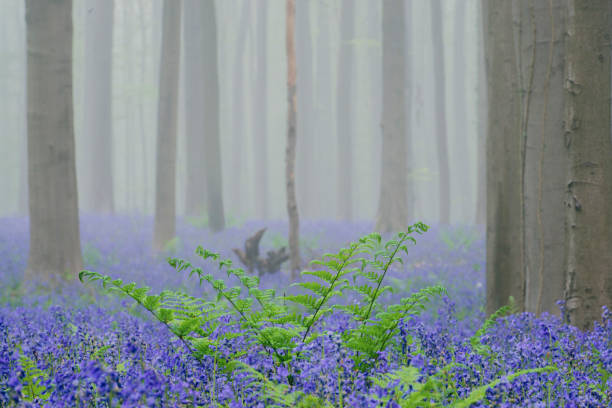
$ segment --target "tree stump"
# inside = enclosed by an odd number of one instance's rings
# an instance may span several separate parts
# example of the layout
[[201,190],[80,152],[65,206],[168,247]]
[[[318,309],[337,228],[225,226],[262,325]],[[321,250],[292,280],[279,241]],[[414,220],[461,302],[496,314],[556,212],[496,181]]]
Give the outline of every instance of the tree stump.
[[280,249],[267,251],[265,259],[259,256],[259,243],[267,228],[263,228],[247,239],[244,245],[244,250],[236,248],[232,251],[238,256],[240,260],[251,274],[255,268],[258,272],[259,277],[260,276],[266,273],[274,273],[279,271],[282,263],[289,259],[289,255],[285,247],[281,247]]

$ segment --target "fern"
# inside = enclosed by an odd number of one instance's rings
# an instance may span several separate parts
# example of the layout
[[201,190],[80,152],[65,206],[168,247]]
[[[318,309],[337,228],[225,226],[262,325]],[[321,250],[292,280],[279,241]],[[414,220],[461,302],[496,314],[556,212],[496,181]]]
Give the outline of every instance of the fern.
[[19,363],[24,372],[24,376],[20,380],[23,387],[22,390],[24,400],[29,402],[40,401],[47,401],[51,395],[52,389],[49,389],[42,384],[48,380],[48,373],[38,368],[35,362],[27,356],[23,354],[20,354],[19,359]]

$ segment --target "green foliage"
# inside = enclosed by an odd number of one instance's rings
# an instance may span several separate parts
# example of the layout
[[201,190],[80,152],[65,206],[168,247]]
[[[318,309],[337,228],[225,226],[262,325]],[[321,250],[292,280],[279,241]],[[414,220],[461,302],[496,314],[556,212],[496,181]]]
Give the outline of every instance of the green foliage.
[[24,354],[20,354],[19,359],[19,364],[24,372],[24,376],[20,380],[23,387],[22,390],[24,400],[30,402],[37,400],[44,401],[48,400],[51,394],[52,390],[44,386],[43,383],[47,381],[49,376],[48,373],[37,367],[35,362]]
[[186,216],[185,219],[188,224],[196,228],[198,228],[203,229],[208,227],[209,223],[208,214],[203,214],[205,215],[197,216]]
[[179,237],[174,237],[165,243],[163,250],[164,252],[169,253],[177,253],[182,247],[181,241]]
[[83,249],[83,263],[88,266],[95,267],[99,266],[102,260],[102,255],[96,247],[89,243],[85,243]]
[[491,348],[481,343],[481,338],[489,328],[493,326],[497,320],[503,317],[517,312],[517,308],[514,299],[511,295],[509,298],[509,304],[502,307],[497,310],[487,319],[476,333],[469,340],[472,347],[478,354],[490,357],[492,354]]
[[450,250],[455,250],[460,249],[463,251],[467,251],[476,239],[478,235],[476,231],[472,228],[464,227],[457,227],[453,228],[440,229],[440,237]]

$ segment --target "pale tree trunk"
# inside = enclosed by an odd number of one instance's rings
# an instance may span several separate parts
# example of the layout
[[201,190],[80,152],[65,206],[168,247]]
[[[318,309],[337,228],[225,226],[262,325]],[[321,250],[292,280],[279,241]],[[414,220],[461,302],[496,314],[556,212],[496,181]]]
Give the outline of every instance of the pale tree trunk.
[[[411,126],[412,120],[412,95],[414,88],[412,78],[412,64],[414,60],[412,46],[412,42],[409,34],[404,41],[404,64],[405,66],[404,71],[405,75],[404,84],[404,109],[405,113],[404,118],[405,124],[404,124],[406,164],[405,163],[407,177],[406,178],[406,209],[407,222],[411,221],[414,217],[415,211],[414,207],[416,202],[415,191],[414,178],[411,173],[413,172],[412,145],[412,130]],[[405,22],[411,21],[412,10],[413,4],[412,0],[405,0],[404,6],[405,10]],[[409,26],[406,24],[405,32]]]
[[178,98],[180,44],[181,0],[164,0],[163,9],[159,86],[156,168],[156,186],[155,217],[153,247],[155,251],[161,250],[167,242],[175,236],[176,210],[175,186],[177,135]]
[[183,0],[183,36],[185,57],[183,70],[186,82],[184,99],[185,103],[186,162],[187,169],[186,180],[186,198],[185,207],[187,215],[201,215],[205,213],[206,203],[205,164],[203,158],[206,149],[204,137],[204,122],[203,118],[204,104],[204,88],[200,78],[204,68],[203,28],[200,19],[203,2],[199,0]]
[[522,195],[517,198],[521,200],[523,247],[524,303],[522,310],[539,314],[543,311],[558,314],[559,310],[556,301],[562,298],[564,277],[564,208],[566,156],[562,133],[563,111],[563,56],[565,0],[552,0],[548,2],[533,2],[529,0],[521,0],[515,12],[517,33],[514,37],[518,41],[514,49],[519,49],[519,89],[526,90],[522,93],[519,119],[521,130],[517,139],[521,147],[521,183]]
[[297,186],[297,198],[300,205],[302,216],[308,218],[313,218],[313,203],[319,198],[314,194],[313,177],[313,167],[319,163],[314,154],[313,135],[312,131],[315,119],[313,113],[314,99],[312,87],[313,83],[313,58],[310,21],[310,1],[296,1],[296,30],[297,64],[300,74],[297,79],[297,86],[300,90],[297,132],[300,136],[297,142],[296,152],[297,156],[296,161],[297,169],[296,176],[298,181]]
[[455,168],[452,173],[451,196],[456,200],[453,204],[458,213],[457,219],[463,222],[468,222],[471,215],[469,209],[472,203],[473,196],[472,189],[472,176],[470,170],[470,164],[472,160],[470,153],[470,146],[472,139],[468,132],[468,118],[467,113],[468,99],[466,93],[466,65],[467,61],[465,57],[467,49],[465,42],[465,25],[467,1],[455,1],[456,7],[454,11],[455,20],[454,27],[453,66],[453,85],[454,134],[453,147]]
[[233,67],[234,71],[233,92],[233,110],[232,114],[234,127],[233,133],[232,174],[231,186],[232,190],[232,209],[240,216],[244,215],[245,208],[242,194],[246,187],[243,176],[242,165],[245,159],[244,148],[246,141],[244,124],[246,120],[243,97],[244,93],[243,79],[244,73],[244,61],[249,22],[250,4],[248,0],[240,1],[242,10],[239,22],[239,31],[237,37],[237,44]]
[[112,62],[113,20],[114,0],[87,0],[86,6],[85,27],[84,86],[83,133],[84,138],[88,147],[87,158],[88,171],[83,174],[88,176],[81,184],[83,192],[82,197],[83,207],[89,211],[103,213],[114,213],[114,201],[112,167],[112,124],[111,120]]
[[482,2],[477,3],[479,16],[478,35],[478,79],[478,131],[477,154],[477,167],[475,221],[476,225],[485,225],[486,221],[486,151],[488,106],[487,103],[487,84],[486,75],[485,52],[484,12]]
[[[370,78],[369,91],[369,103],[368,108],[370,117],[371,151],[372,156],[378,158],[382,157],[382,134],[381,130],[382,112],[382,6],[382,2],[368,2],[367,15],[368,37],[370,42],[377,45],[370,47],[369,58],[369,74]],[[373,183],[372,184],[372,191],[380,191],[381,185],[381,171],[382,166],[375,166],[371,171]],[[406,7],[406,12],[410,14],[411,1]],[[414,214],[414,210],[409,208],[407,215]],[[412,113],[406,115],[406,119],[410,120]],[[406,42],[410,41],[409,33]],[[407,172],[409,167],[407,162]]]
[[337,196],[338,203],[337,216],[343,220],[352,220],[353,216],[352,195],[352,120],[351,116],[352,96],[351,79],[353,75],[353,46],[351,42],[354,36],[354,5],[353,0],[342,0],[341,5],[340,40],[337,78],[337,122],[338,158],[337,173],[338,177]]
[[569,162],[567,175],[566,216],[566,280],[565,297],[568,322],[581,329],[591,328],[594,321],[600,318],[603,305],[612,306],[612,148],[610,137],[610,2],[605,0],[569,0],[566,43],[565,90],[566,103],[565,118],[565,138]]
[[521,204],[519,199],[521,195],[520,136],[520,103],[518,89],[517,61],[514,46],[513,35],[512,2],[505,0],[482,0],[483,11],[488,98],[487,165],[486,177],[487,195],[486,267],[486,311],[489,315],[508,302],[509,297],[513,296],[518,305],[523,305],[524,297],[523,255],[521,249]]
[[[145,105],[144,98],[140,98],[138,105],[138,113],[140,136],[140,140],[142,152],[141,169],[143,175],[142,182],[142,210],[146,215],[149,211],[149,193],[150,189],[149,184],[149,142],[148,133],[146,129],[145,112]],[[150,39],[147,33],[145,19],[145,13],[147,9],[147,3],[142,0],[138,0],[139,33],[140,41],[142,47],[139,64],[140,66],[140,74],[139,83],[142,88],[145,88],[147,81],[147,52],[150,48]]]
[[300,267],[299,238],[299,221],[295,187],[295,177],[296,133],[297,111],[296,78],[297,74],[296,69],[295,40],[295,0],[286,0],[286,40],[287,62],[288,73],[287,78],[287,87],[288,117],[287,126],[286,165],[285,169],[286,185],[287,207],[289,222],[290,271],[293,279],[297,278],[297,273]]
[[82,267],[79,227],[78,200],[75,161],[75,145],[73,125],[72,64],[72,0],[45,1],[26,0],[27,49],[27,78],[28,166],[30,233],[30,246],[26,277],[27,282],[56,284],[61,278],[75,276]]
[[253,104],[253,133],[255,142],[253,151],[254,155],[253,161],[255,168],[254,175],[256,216],[261,219],[266,219],[268,216],[268,179],[267,128],[267,15],[268,9],[267,4],[267,0],[262,0],[257,8],[257,21],[255,31],[257,47],[256,64],[256,80],[254,85]]
[[204,1],[200,20],[204,30],[204,52],[204,70],[202,78],[205,95],[203,116],[205,129],[204,130],[206,148],[204,153],[207,192],[206,191],[209,226],[211,230],[216,232],[225,228],[225,221],[222,191],[221,152],[220,143],[219,120],[220,111],[219,100],[218,58],[217,49],[217,29],[215,5],[215,1]]
[[333,124],[331,54],[329,26],[330,22],[330,3],[326,0],[320,0],[318,5],[317,28],[318,37],[316,43],[316,74],[314,79],[316,88],[315,129],[313,140],[314,149],[317,153],[318,165],[312,170],[317,176],[316,195],[327,195],[330,200],[314,200],[315,215],[319,218],[330,218],[334,200],[333,195],[334,187],[332,175],[334,171],[332,147],[328,148],[329,140],[333,140],[334,134]]
[[382,161],[381,185],[376,226],[376,230],[382,232],[401,231],[406,228],[408,220],[407,195],[406,149],[405,94],[405,19],[404,0],[388,0],[383,2],[382,11],[383,16],[382,65],[383,89],[382,128]]
[[441,4],[441,0],[431,0],[431,10],[434,65],[435,103],[436,139],[439,174],[438,180],[439,188],[440,223],[447,224],[450,222],[450,177],[447,134],[446,117],[445,67],[443,33],[443,16]]

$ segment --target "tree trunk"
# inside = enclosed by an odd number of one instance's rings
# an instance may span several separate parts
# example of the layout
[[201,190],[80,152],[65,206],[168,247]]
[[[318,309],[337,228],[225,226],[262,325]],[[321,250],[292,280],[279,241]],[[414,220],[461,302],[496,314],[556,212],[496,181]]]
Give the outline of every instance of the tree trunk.
[[486,70],[485,53],[484,7],[481,2],[478,2],[479,21],[478,34],[478,79],[478,131],[477,154],[477,167],[475,221],[476,225],[485,225],[486,221],[486,159],[487,119],[488,115]]
[[202,12],[203,2],[199,0],[184,0],[183,13],[183,36],[185,57],[184,62],[184,73],[187,86],[184,87],[186,148],[187,169],[186,186],[186,198],[185,207],[187,215],[201,215],[205,213],[206,202],[205,164],[203,158],[206,148],[204,137],[204,122],[202,113],[204,109],[204,88],[200,78],[204,69],[204,46],[203,28],[200,19]]
[[112,62],[113,23],[114,0],[87,0],[85,21],[84,92],[83,133],[88,149],[87,162],[89,169],[84,175],[88,176],[81,184],[84,190],[82,195],[84,207],[89,211],[104,213],[114,213],[114,202],[112,169],[112,141],[111,100],[112,84],[111,80]]
[[72,62],[72,0],[45,1],[26,0],[27,49],[28,169],[30,229],[30,246],[26,277],[27,282],[48,283],[55,284],[63,277],[75,275],[82,267],[79,227],[78,202],[75,162],[75,143],[73,125]]
[[159,86],[156,170],[156,188],[155,219],[153,248],[157,251],[161,250],[167,242],[175,236],[176,200],[175,196],[177,129],[179,64],[180,50],[181,0],[164,0],[163,7],[163,12]]
[[383,64],[382,156],[381,189],[376,226],[376,230],[382,232],[401,231],[406,228],[408,220],[407,195],[406,191],[407,181],[406,162],[405,81],[405,21],[404,0],[388,0],[383,3],[383,49],[382,54]]
[[300,136],[297,142],[296,153],[298,199],[303,217],[313,218],[312,204],[317,198],[314,193],[312,167],[316,163],[313,146],[313,127],[315,119],[313,115],[314,99],[312,88],[313,84],[313,58],[310,21],[310,1],[296,1],[296,30],[297,64],[300,74],[297,80],[297,86],[300,90],[297,132]]
[[296,90],[296,66],[295,43],[295,0],[286,0],[286,40],[287,62],[288,73],[287,78],[288,114],[287,131],[286,160],[285,174],[286,180],[287,209],[289,220],[290,271],[293,279],[297,278],[297,273],[300,267],[299,240],[299,224],[298,209],[296,200],[295,183],[295,167],[296,141],[297,137],[296,132],[297,109]]
[[521,212],[520,197],[521,175],[519,139],[520,135],[519,117],[520,113],[520,102],[518,92],[517,58],[515,54],[513,36],[512,2],[504,0],[487,0],[482,2],[485,30],[485,48],[488,94],[487,170],[486,174],[487,196],[486,271],[486,311],[489,315],[508,302],[510,296],[514,297],[517,305],[524,305],[524,288],[523,263],[521,247]]
[[243,174],[243,163],[245,159],[243,151],[246,140],[244,134],[245,130],[244,123],[246,120],[243,97],[244,93],[243,78],[244,74],[244,65],[245,47],[247,42],[250,8],[248,0],[241,0],[241,8],[242,10],[239,22],[239,31],[237,37],[236,50],[233,67],[234,71],[233,92],[233,110],[232,114],[234,127],[233,134],[232,158],[233,162],[232,169],[232,178],[231,182],[233,211],[237,213],[236,215],[243,216],[245,210],[242,195],[245,188]]
[[612,143],[610,137],[610,2],[603,0],[569,0],[568,26],[566,40],[565,93],[566,100],[565,121],[565,139],[569,163],[567,176],[566,217],[566,272],[565,304],[568,322],[581,329],[591,328],[594,321],[600,318],[602,305],[612,306],[612,204]]
[[431,0],[431,10],[434,65],[435,102],[436,134],[439,172],[439,194],[440,222],[447,225],[450,221],[450,177],[447,134],[446,117],[445,70],[443,32],[443,16],[441,4],[441,0]]
[[256,216],[261,219],[266,219],[268,215],[268,179],[267,128],[267,15],[268,9],[266,0],[262,0],[257,9],[257,22],[255,31],[256,39],[258,46],[256,57],[256,80],[254,85],[253,104],[253,133],[255,142],[253,151],[254,155],[255,196]]
[[204,157],[206,165],[206,190],[209,223],[210,229],[216,232],[225,228],[225,221],[222,191],[221,150],[220,145],[219,122],[219,89],[217,47],[217,30],[215,6],[215,1],[204,1],[200,20],[204,30],[204,70],[202,78],[205,95],[204,100],[204,131],[206,147]]
[[341,5],[340,40],[337,78],[337,126],[338,148],[338,161],[337,170],[338,178],[337,195],[338,211],[337,216],[343,220],[352,220],[353,216],[352,209],[353,196],[352,198],[352,126],[351,118],[352,96],[351,80],[353,71],[353,46],[351,42],[354,36],[354,5],[353,0],[342,0]]

